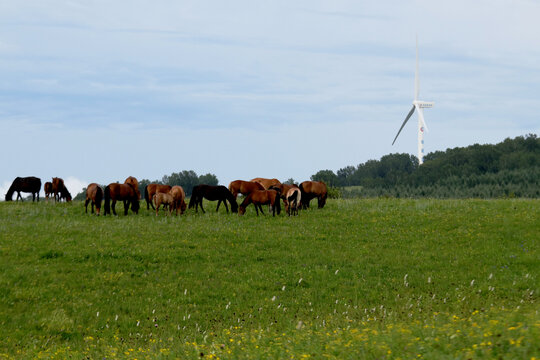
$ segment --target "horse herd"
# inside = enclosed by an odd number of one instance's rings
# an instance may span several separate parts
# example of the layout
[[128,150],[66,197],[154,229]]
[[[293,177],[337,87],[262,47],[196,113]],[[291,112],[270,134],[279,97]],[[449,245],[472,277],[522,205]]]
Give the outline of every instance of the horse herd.
[[[221,185],[216,186],[202,184],[193,187],[189,205],[189,209],[194,208],[197,213],[199,206],[204,214],[203,199],[218,201],[216,212],[223,202],[228,214],[228,202],[233,213],[244,214],[248,205],[253,204],[258,217],[259,211],[264,214],[262,205],[268,205],[274,216],[281,213],[281,199],[288,215],[297,215],[300,208],[307,208],[312,199],[317,198],[319,208],[324,207],[327,197],[327,187],[324,182],[312,181],[305,181],[298,185],[292,184],[282,184],[278,179],[255,178],[249,181],[239,180],[232,181],[228,188]],[[104,215],[112,214],[117,215],[115,208],[117,202],[122,200],[124,207],[124,215],[128,214],[129,209],[138,214],[141,196],[137,179],[131,176],[122,183],[112,183],[103,188],[96,183],[91,183],[86,189],[85,212],[91,203],[91,213],[100,214],[102,200],[104,204]],[[150,184],[145,187],[144,196],[148,211],[152,207],[158,216],[160,207],[167,207],[170,214],[174,211],[183,214],[186,209],[186,197],[184,189],[180,186],[173,186],[158,184]],[[6,195],[5,200],[11,202],[14,191],[18,193],[16,200],[22,199],[20,192],[32,193],[33,200],[39,201],[39,192],[41,188],[41,180],[36,177],[16,178],[13,182]],[[52,182],[45,183],[44,188],[47,200],[51,194],[56,201],[66,200],[71,202],[71,196],[61,178],[53,178]],[[240,193],[244,198],[242,203],[238,206],[237,198]]]

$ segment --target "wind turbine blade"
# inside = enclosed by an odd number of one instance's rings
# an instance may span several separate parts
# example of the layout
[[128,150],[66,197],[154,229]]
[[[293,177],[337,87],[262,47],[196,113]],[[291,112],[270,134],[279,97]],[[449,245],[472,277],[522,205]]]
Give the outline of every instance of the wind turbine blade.
[[413,105],[412,109],[411,109],[401,126],[392,144],[392,145],[394,144],[396,140],[403,128],[414,112],[415,110],[415,106]]
[[421,124],[425,131],[428,131],[428,129],[424,119],[423,112],[423,108],[418,107],[418,113]]
[[418,50],[418,37],[416,37],[416,59],[415,78],[415,89],[414,100],[418,100],[419,94],[419,69]]

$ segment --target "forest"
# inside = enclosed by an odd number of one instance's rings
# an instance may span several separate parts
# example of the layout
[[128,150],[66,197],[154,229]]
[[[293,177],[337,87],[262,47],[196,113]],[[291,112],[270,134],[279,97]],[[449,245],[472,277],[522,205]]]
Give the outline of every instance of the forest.
[[[347,166],[336,171],[322,170],[311,176],[311,180],[324,181],[329,187],[329,198],[382,197],[411,198],[427,197],[436,198],[499,198],[512,197],[535,198],[540,197],[540,139],[534,133],[512,139],[508,138],[497,144],[476,144],[466,147],[460,147],[429,153],[424,157],[424,162],[420,167],[416,156],[402,153],[384,155],[380,160],[369,160],[356,166]],[[161,180],[142,179],[138,184],[142,195],[146,184],[155,183],[181,186],[186,190],[186,195],[190,197],[193,186],[200,184],[217,185],[219,181],[216,175],[209,173],[198,176],[194,170],[185,170],[163,176]],[[76,196],[75,200],[84,200],[84,190]],[[290,184],[294,179],[281,180]]]
[[377,197],[382,196],[412,198],[422,197],[445,198],[489,198],[512,197],[539,198],[540,188],[538,181],[540,177],[540,140],[534,133],[512,139],[508,138],[497,144],[476,144],[466,147],[459,147],[430,153],[425,156],[423,165],[419,166],[417,157],[409,154],[391,154],[383,156],[380,160],[370,160],[355,166],[349,166],[339,169],[336,174],[331,170],[322,170],[311,176],[312,180],[325,181],[332,189],[331,196],[336,197]]

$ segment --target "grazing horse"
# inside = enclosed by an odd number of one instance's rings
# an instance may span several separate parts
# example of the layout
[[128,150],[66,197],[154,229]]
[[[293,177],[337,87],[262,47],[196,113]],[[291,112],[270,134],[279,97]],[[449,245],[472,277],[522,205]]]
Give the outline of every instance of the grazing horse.
[[292,211],[292,215],[298,215],[298,208],[300,207],[301,203],[301,192],[299,188],[295,188],[293,187],[288,190],[286,194],[286,200],[284,201],[287,214],[290,216]]
[[5,201],[12,201],[13,192],[17,191],[16,202],[20,198],[22,202],[23,199],[20,193],[23,192],[28,193],[32,193],[32,201],[34,201],[37,195],[37,200],[39,203],[39,194],[41,187],[41,180],[36,177],[16,177],[13,182],[5,196]]
[[310,201],[314,198],[318,198],[318,208],[323,208],[325,205],[327,197],[327,187],[324,182],[314,181],[303,181],[300,185],[302,204],[303,208],[308,208]]
[[168,205],[169,210],[169,214],[172,214],[172,211],[174,207],[175,203],[174,197],[169,193],[166,193],[158,192],[153,195],[152,200],[154,204],[156,212],[156,216],[158,216],[158,212],[161,205]]
[[249,204],[253,203],[256,210],[257,216],[259,215],[259,209],[264,216],[261,204],[262,205],[269,204],[272,208],[272,213],[274,217],[276,212],[279,215],[281,211],[280,198],[280,193],[275,190],[256,190],[247,195],[243,202],[241,204],[239,208],[239,215],[244,215],[246,208]]
[[176,185],[171,188],[169,194],[173,196],[174,201],[174,205],[173,206],[176,210],[176,215],[178,215],[178,211],[180,210],[180,214],[182,215],[186,209],[186,205],[185,200],[186,197],[184,189],[180,186]]
[[63,186],[60,190],[59,199],[60,202],[63,199],[65,199],[66,202],[70,202],[72,201],[72,197],[68,190],[67,191],[67,187]]
[[48,200],[50,195],[54,194],[53,193],[52,183],[50,182],[45,182],[44,187],[44,191],[47,202]]
[[152,183],[145,186],[144,195],[145,200],[147,205],[147,209],[148,211],[151,205],[154,210],[154,205],[152,201],[154,194],[159,193],[157,192],[167,193],[173,188],[169,185],[165,185]]
[[189,204],[189,208],[195,207],[197,213],[199,205],[204,214],[205,212],[203,205],[203,198],[212,201],[218,201],[216,212],[218,211],[222,201],[226,209],[227,213],[229,212],[227,204],[227,199],[231,206],[231,211],[234,213],[238,212],[238,205],[235,198],[229,190],[224,186],[214,186],[202,184],[193,187],[191,198]]
[[228,189],[231,192],[235,199],[236,199],[239,193],[243,195],[247,195],[253,191],[258,190],[265,190],[265,189],[260,183],[256,182],[252,182],[240,180],[235,180],[230,183]]
[[91,213],[94,214],[94,206],[96,207],[96,213],[99,217],[101,207],[101,203],[103,198],[103,190],[97,183],[92,183],[88,185],[86,190],[85,213],[87,213],[87,206],[90,201],[91,203]]
[[270,187],[275,186],[279,186],[282,184],[281,183],[278,179],[272,178],[274,179],[262,178],[258,177],[260,178],[256,178],[249,180],[252,182],[256,182],[261,184],[264,188],[266,190],[270,189]]
[[112,183],[105,187],[104,194],[104,215],[111,214],[111,208],[114,215],[117,215],[115,209],[116,202],[120,200],[124,202],[124,215],[127,215],[129,206],[130,204],[132,211],[138,214],[139,206],[139,194],[131,184],[126,184]]
[[55,202],[59,201],[61,197],[60,195],[62,190],[65,186],[64,184],[64,180],[61,178],[53,177],[52,180],[52,191],[54,195]]

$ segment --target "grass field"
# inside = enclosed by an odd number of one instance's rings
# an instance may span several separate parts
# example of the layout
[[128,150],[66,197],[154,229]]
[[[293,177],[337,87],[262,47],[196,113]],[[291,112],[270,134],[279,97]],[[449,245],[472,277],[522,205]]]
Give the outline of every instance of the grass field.
[[366,200],[329,200],[326,208],[303,211],[297,218],[256,216],[251,205],[243,217],[212,212],[216,203],[205,203],[207,214],[188,213],[180,217],[156,216],[144,206],[138,216],[98,217],[84,214],[82,202],[69,204],[0,202],[0,358],[104,358],[149,359],[162,358],[279,359],[332,358],[343,359],[482,358],[527,359],[540,358],[539,274],[540,200],[416,200],[370,199]]

